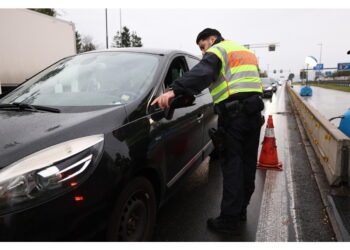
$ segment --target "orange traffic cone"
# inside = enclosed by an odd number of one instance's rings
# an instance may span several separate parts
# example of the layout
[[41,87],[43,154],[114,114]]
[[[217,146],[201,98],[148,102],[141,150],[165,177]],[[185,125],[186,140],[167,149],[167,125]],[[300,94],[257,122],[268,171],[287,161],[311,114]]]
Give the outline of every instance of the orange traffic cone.
[[269,115],[264,140],[262,143],[263,146],[260,155],[259,161],[257,165],[258,170],[259,169],[272,170],[282,171],[282,163],[278,161],[277,149],[275,136],[274,133],[274,127],[272,117],[272,115]]

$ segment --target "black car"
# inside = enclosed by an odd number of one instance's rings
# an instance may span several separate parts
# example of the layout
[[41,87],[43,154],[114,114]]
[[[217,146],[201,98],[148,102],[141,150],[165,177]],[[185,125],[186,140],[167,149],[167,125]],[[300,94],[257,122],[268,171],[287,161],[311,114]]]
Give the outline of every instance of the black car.
[[279,87],[278,82],[278,81],[272,78],[270,78],[273,92],[276,92],[277,90],[278,85]]
[[271,80],[268,78],[261,78],[261,82],[263,86],[263,93],[262,97],[265,98],[272,98],[273,94],[273,86],[271,84]]
[[266,86],[268,87],[268,85],[269,87],[268,82],[272,88],[272,91],[275,93],[277,90],[277,81],[275,79],[271,78],[262,78],[266,80],[263,81],[266,82]]
[[148,50],[135,48],[91,52],[62,59],[31,78],[0,100],[0,241],[38,241],[85,240],[94,239],[130,241],[150,240],[155,226],[157,210],[179,187],[185,176],[195,169],[214,149],[207,131],[216,126],[217,117],[214,113],[212,99],[207,89],[195,96],[195,101],[188,96],[176,100],[185,107],[163,111],[149,104],[166,90],[168,85],[200,61],[197,57],[181,51]]

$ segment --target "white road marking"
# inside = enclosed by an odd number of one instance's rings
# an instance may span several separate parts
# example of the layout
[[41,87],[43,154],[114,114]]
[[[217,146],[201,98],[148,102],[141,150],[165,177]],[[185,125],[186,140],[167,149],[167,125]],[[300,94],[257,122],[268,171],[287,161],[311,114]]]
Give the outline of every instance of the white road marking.
[[[263,242],[285,242],[292,238],[299,242],[299,229],[297,225],[294,198],[294,188],[291,175],[290,152],[288,133],[286,133],[287,129],[287,117],[280,115],[273,115],[274,123],[276,129],[275,134],[279,159],[283,164],[283,172],[268,170],[266,176],[263,195],[260,210],[259,218],[256,235],[256,241]],[[284,98],[288,98],[284,90],[279,89],[281,92],[276,101],[278,105],[274,105],[274,110],[266,110],[265,115],[276,113],[276,106],[279,112],[285,112],[286,110]],[[294,231],[289,230],[289,225],[292,224]],[[293,236],[289,235],[291,233],[295,234]],[[263,129],[267,129],[265,125]]]

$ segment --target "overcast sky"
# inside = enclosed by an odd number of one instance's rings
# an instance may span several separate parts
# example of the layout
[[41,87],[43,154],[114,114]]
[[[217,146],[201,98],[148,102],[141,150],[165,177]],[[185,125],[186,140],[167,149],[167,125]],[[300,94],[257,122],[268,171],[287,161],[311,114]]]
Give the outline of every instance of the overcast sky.
[[[232,40],[240,44],[271,43],[277,41],[280,45],[275,52],[268,52],[266,48],[253,49],[258,57],[261,70],[269,70],[271,76],[274,69],[278,70],[283,69],[287,76],[290,70],[298,76],[300,68],[305,67],[304,60],[306,56],[312,55],[319,60],[321,44],[322,42],[322,62],[327,67],[336,67],[338,62],[350,62],[350,55],[345,54],[350,48],[350,33],[348,27],[350,20],[350,9],[238,9],[234,8],[222,9],[176,9],[172,8],[162,9],[151,9],[121,8],[122,25],[137,33],[142,39],[144,47],[179,49],[198,55],[201,53],[195,43],[196,36],[202,29],[209,27],[218,29],[225,39]],[[59,18],[73,22],[80,34],[91,36],[100,49],[104,49],[106,45],[105,24],[105,9],[65,9],[55,8],[59,13]],[[112,43],[112,39],[120,27],[120,8],[108,8],[109,45]]]

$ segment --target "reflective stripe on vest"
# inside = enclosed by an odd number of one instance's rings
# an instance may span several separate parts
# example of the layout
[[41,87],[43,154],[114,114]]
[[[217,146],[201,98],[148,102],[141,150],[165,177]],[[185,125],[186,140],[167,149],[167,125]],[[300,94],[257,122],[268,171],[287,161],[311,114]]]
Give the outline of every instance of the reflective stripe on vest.
[[231,41],[224,41],[209,48],[207,52],[212,53],[218,56],[222,63],[220,74],[218,78],[209,88],[215,104],[228,98],[230,95],[242,92],[262,92],[262,86],[257,67],[257,60],[254,54],[247,49]]

